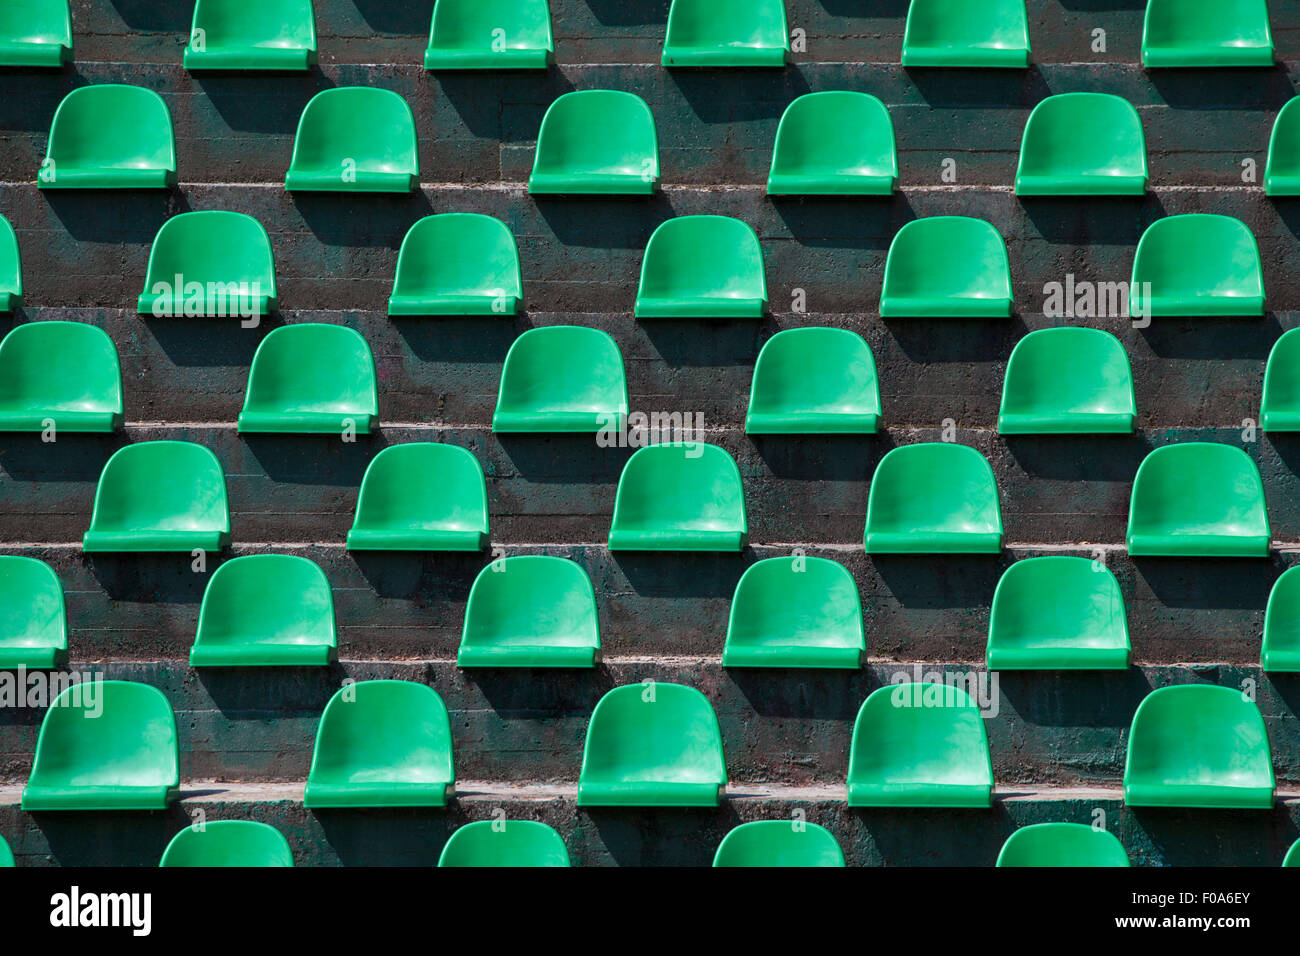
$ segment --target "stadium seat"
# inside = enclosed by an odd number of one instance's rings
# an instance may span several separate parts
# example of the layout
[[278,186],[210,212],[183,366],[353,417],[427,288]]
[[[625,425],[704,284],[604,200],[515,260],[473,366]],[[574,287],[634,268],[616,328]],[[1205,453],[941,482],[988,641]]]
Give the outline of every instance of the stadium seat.
[[720,729],[713,706],[696,688],[656,681],[618,687],[607,692],[596,705],[587,730],[577,801],[579,806],[717,807],[727,780]]
[[832,668],[859,669],[866,652],[861,603],[856,583],[848,570],[838,562],[824,558],[800,556],[766,558],[748,567],[735,588],[722,660],[724,667]]
[[828,830],[816,824],[790,820],[766,820],[742,824],[730,830],[718,846],[713,863],[713,867],[785,867],[790,868],[845,867],[844,855],[835,838]]
[[1124,600],[1114,575],[1102,564],[1083,557],[1056,555],[1027,558],[1011,565],[1001,577],[993,598],[987,648],[988,670],[1121,670],[1129,667],[1130,645]]
[[743,487],[735,460],[722,448],[702,442],[670,442],[640,448],[629,458],[620,476],[608,544],[610,550],[687,551],[743,551],[748,540]]
[[321,717],[303,803],[308,809],[354,807],[444,807],[454,790],[453,747],[449,716],[443,701],[430,686],[403,680],[369,680],[348,684],[333,695]]
[[[1195,316],[1263,316],[1265,299],[1261,260],[1256,240],[1247,225],[1234,217],[1210,214],[1188,214],[1162,217],[1145,230],[1137,246],[1130,287],[1130,315],[1143,315],[1143,305],[1152,317]],[[1143,288],[1143,283],[1151,283],[1149,302]]]
[[180,552],[220,550],[230,543],[230,522],[224,473],[214,454],[204,446],[184,441],[145,441],[122,447],[109,458],[99,479],[90,527],[83,537],[83,549],[88,552]]
[[0,669],[52,669],[57,667],[67,656],[67,622],[62,586],[54,570],[45,562],[29,557],[0,555]]
[[483,469],[472,453],[460,447],[437,443],[409,443],[386,447],[371,462],[363,476],[353,526],[346,537],[348,550],[398,550],[479,551],[486,545],[489,528],[486,485]]
[[0,313],[8,313],[21,306],[23,289],[21,257],[16,234],[12,226],[4,216],[0,216]]
[[1300,196],[1300,108],[1296,105],[1300,100],[1298,95],[1287,101],[1277,115],[1270,139],[1264,179],[1266,196]]
[[462,639],[457,658],[459,667],[554,667],[593,668],[600,657],[600,639],[596,600],[591,580],[584,569],[572,560],[547,555],[522,555],[497,560],[482,570],[473,584],[466,607]]
[[863,703],[853,729],[848,774],[848,806],[853,807],[990,807],[993,782],[991,756],[980,710],[963,689],[945,684],[896,684],[878,688]]
[[868,554],[903,553],[998,553],[1002,549],[1003,531],[998,491],[992,469],[982,454],[969,446],[940,442],[900,446],[887,453],[878,464],[870,486],[864,545]]
[[293,867],[293,856],[287,841],[280,831],[265,823],[243,820],[219,820],[202,823],[201,828],[188,826],[173,837],[162,856],[160,866],[165,868],[184,867]]
[[162,98],[153,91],[137,85],[103,84],[76,88],[61,101],[51,125],[46,154],[36,179],[39,189],[116,189],[169,188],[177,183],[175,148],[170,113]]
[[784,0],[672,0],[660,64],[666,67],[785,67],[789,50],[789,37]]
[[1109,832],[1086,824],[1064,823],[1044,823],[1021,827],[1008,838],[998,856],[996,867],[1127,867],[1131,865],[1126,851],[1119,839]]
[[473,213],[448,213],[424,217],[413,225],[402,242],[389,309],[390,316],[423,315],[516,315],[523,302],[520,262],[514,237],[504,223],[492,217]]
[[118,356],[113,342],[101,328],[84,323],[53,320],[21,324],[13,327],[0,343],[0,431],[41,432],[52,422],[57,432],[115,432],[123,423],[123,388]]
[[73,60],[73,39],[69,0],[6,0],[0,7],[0,67],[41,67],[58,68]]
[[895,190],[899,173],[893,124],[886,106],[877,98],[863,92],[827,91],[800,95],[786,108],[778,127],[767,185],[767,195],[891,195]]
[[1261,652],[1261,667],[1265,672],[1280,673],[1300,673],[1300,567],[1291,567],[1277,578],[1270,593],[1265,614]]
[[1269,554],[1270,530],[1262,483],[1257,466],[1242,449],[1222,443],[1187,442],[1156,448],[1142,461],[1133,483],[1127,535],[1128,553],[1135,556],[1231,557],[1263,557]]
[[1293,867],[1300,868],[1300,839],[1290,848],[1287,854],[1282,865],[1289,868]]
[[15,860],[12,852],[9,846],[2,836],[0,836],[0,868],[13,868],[15,865]]
[[1144,67],[1268,67],[1273,65],[1273,45],[1266,0],[1147,0],[1141,51]]
[[1136,414],[1136,403],[1131,368],[1125,348],[1118,338],[1107,331],[1081,327],[1055,327],[1033,331],[1020,340],[1013,350],[1006,369],[998,426],[999,434],[1032,434],[1133,433]]
[[1008,317],[1012,314],[1011,276],[1005,240],[987,221],[963,216],[938,216],[914,220],[905,224],[892,239],[886,262],[880,311],[883,318],[985,318]]
[[339,435],[350,427],[357,434],[368,434],[378,416],[377,376],[373,356],[364,338],[357,331],[343,326],[320,323],[305,323],[276,327],[260,342],[252,361],[244,405],[238,420],[239,433],[317,433]]
[[183,66],[190,70],[306,71],[317,62],[317,40],[312,0],[196,0],[190,38],[183,54]]
[[513,342],[505,361],[492,426],[494,432],[577,432],[596,433],[608,428],[618,429],[627,417],[629,402],[623,358],[615,339],[601,330],[571,326],[546,326],[527,330]]
[[906,67],[1025,68],[1030,63],[1030,45],[1025,0],[911,0],[907,15],[901,62]]
[[202,602],[195,642],[189,655],[192,667],[272,666],[324,666],[337,659],[337,642],[333,602],[328,580],[318,564],[306,558],[285,554],[260,554],[237,557],[220,565],[210,577]]
[[116,680],[96,681],[66,687],[46,711],[41,726],[31,775],[20,800],[23,811],[86,810],[115,811],[165,809],[179,789],[179,745],[173,709],[161,692],[147,684]]
[[268,314],[276,305],[277,291],[271,241],[263,225],[247,214],[224,211],[199,211],[179,214],[167,220],[159,230],[151,250],[143,292],[136,303],[138,313],[158,317],[237,316],[248,319]]
[[424,56],[424,65],[427,70],[497,69],[545,69],[554,62],[552,30],[547,0],[435,0],[429,43]]
[[530,194],[650,195],[657,191],[660,177],[657,136],[654,118],[644,99],[632,93],[610,90],[571,91],[557,98],[547,109],[540,128],[528,190]]
[[538,822],[519,820],[493,820],[470,823],[457,829],[445,845],[438,863],[438,867],[570,867],[570,858],[563,839],[551,826]]
[[1023,136],[1015,185],[1018,196],[1144,195],[1149,174],[1142,122],[1132,104],[1122,97],[1104,93],[1076,92],[1050,96],[1038,103],[1028,119]]
[[286,190],[341,192],[409,192],[417,188],[420,174],[414,115],[404,99],[392,91],[368,87],[336,87],[317,93],[304,109],[299,122],[290,166],[285,179]]
[[1300,329],[1293,328],[1282,334],[1275,343],[1270,353],[1266,366],[1261,405],[1260,424],[1264,431],[1279,432],[1289,432],[1300,431]]
[[1138,706],[1130,730],[1124,780],[1126,806],[1257,809],[1271,809],[1273,802],[1274,776],[1266,727],[1257,705],[1236,688],[1197,684],[1162,687],[1148,694]]
[[845,329],[807,327],[781,330],[765,343],[755,365],[745,429],[748,434],[876,434],[882,407],[873,352],[859,334]]
[[635,314],[639,318],[762,318],[767,304],[767,289],[761,246],[752,228],[738,219],[713,215],[690,215],[669,219],[660,224],[651,236],[643,257]]

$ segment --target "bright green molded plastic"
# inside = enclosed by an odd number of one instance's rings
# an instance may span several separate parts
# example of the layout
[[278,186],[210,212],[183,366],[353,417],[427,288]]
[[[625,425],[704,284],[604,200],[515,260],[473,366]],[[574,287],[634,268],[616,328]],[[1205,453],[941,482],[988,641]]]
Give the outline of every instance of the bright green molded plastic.
[[13,853],[4,838],[0,836],[0,868],[13,868],[15,864]]
[[238,420],[239,433],[310,433],[341,434],[349,425],[358,434],[368,434],[378,415],[377,377],[373,355],[364,338],[355,329],[319,322],[276,327],[261,341],[253,357],[243,409]]
[[57,667],[67,656],[67,629],[65,605],[61,584],[54,570],[44,562],[33,558],[18,556],[0,556],[0,669],[25,667],[29,669]]
[[203,823],[201,830],[190,825],[175,835],[165,850],[160,863],[160,867],[290,867],[294,866],[292,853],[285,837],[274,827],[261,822],[238,820],[221,820]]
[[393,292],[389,302],[389,315],[516,315],[523,302],[520,261],[514,237],[504,223],[492,217],[473,213],[449,213],[423,217],[408,231],[400,249]]
[[118,356],[113,342],[101,328],[83,323],[59,321],[42,321],[15,326],[0,342],[0,431],[42,432],[52,420],[57,432],[116,432],[123,422],[123,388]]
[[495,69],[545,69],[555,61],[548,0],[435,0],[429,44],[423,57],[426,70]]
[[581,806],[717,806],[727,780],[720,729],[712,705],[702,693],[692,687],[657,681],[650,685],[637,684],[613,688],[600,699],[593,713],[587,730],[577,802]]
[[541,555],[525,555],[496,560],[479,573],[469,594],[457,664],[461,667],[594,667],[600,657],[600,638],[595,593],[589,577],[582,567],[568,559]]
[[10,222],[4,217],[0,215],[0,312],[10,312],[21,305],[23,291],[21,257],[16,234]]
[[983,455],[969,446],[939,442],[900,446],[887,453],[879,462],[870,487],[864,544],[867,553],[997,553],[1002,550],[1003,530],[998,492],[992,469]]
[[912,0],[908,12],[902,50],[902,66],[908,67],[1026,68],[1030,61],[1030,44],[1025,0]]
[[1143,65],[1147,67],[1267,67],[1273,65],[1273,45],[1266,0],[1147,0],[1141,52]]
[[643,259],[635,314],[637,318],[762,318],[767,304],[767,290],[761,246],[752,228],[738,219],[712,215],[688,215],[667,220],[658,226],[648,242]]
[[42,722],[30,779],[22,794],[21,806],[24,811],[67,810],[165,810],[179,788],[179,746],[174,711],[163,694],[151,686],[135,682],[111,680],[75,685],[64,690],[49,707]]
[[611,90],[585,90],[565,93],[551,104],[542,120],[528,190],[530,194],[653,195],[659,185],[658,141],[653,115],[644,100],[635,94]]
[[723,658],[724,667],[828,668],[860,668],[866,650],[860,596],[851,572],[834,560],[812,557],[776,557],[759,561],[748,568],[738,582],[732,602]]
[[1282,865],[1289,868],[1293,867],[1300,868],[1300,839],[1290,848],[1287,854]]
[[453,749],[448,711],[438,694],[428,685],[398,680],[373,680],[354,683],[339,690],[327,704],[319,726],[303,804],[309,808],[358,807],[444,807],[454,788]]
[[1291,329],[1284,333],[1273,346],[1266,365],[1262,397],[1260,423],[1264,431],[1285,432],[1300,431],[1300,329]]
[[[1189,214],[1164,217],[1148,227],[1138,243],[1130,288],[1130,315],[1141,315],[1146,308],[1153,317],[1188,316],[1263,316],[1265,295],[1260,254],[1255,238],[1244,222],[1232,217],[1213,214]],[[1144,292],[1142,283],[1151,283],[1150,297]]]
[[1035,434],[1132,433],[1136,414],[1136,401],[1130,364],[1123,344],[1111,332],[1081,327],[1058,327],[1032,331],[1017,343],[1007,365],[998,424],[999,434]]
[[787,820],[749,822],[733,828],[720,843],[713,862],[713,867],[786,867],[801,868],[846,866],[843,853],[833,835],[823,827],[810,823],[797,823]]
[[38,189],[86,189],[169,188],[177,183],[174,141],[170,113],[162,98],[152,90],[133,85],[105,84],[76,88],[64,98],[55,112],[48,141],[47,153],[37,176]]
[[1279,576],[1270,593],[1265,616],[1261,653],[1261,668],[1267,672],[1300,673],[1300,567],[1292,567]]
[[962,216],[936,216],[907,222],[894,237],[886,261],[880,311],[883,318],[976,318],[1009,317],[1012,312],[1011,276],[1005,240],[988,221]]
[[722,448],[701,442],[674,442],[642,447],[629,458],[620,477],[608,545],[610,550],[695,551],[743,551],[747,542],[747,525],[742,480],[734,459]]
[[1126,669],[1129,665],[1130,645],[1124,600],[1114,575],[1106,568],[1087,558],[1071,556],[1043,556],[1018,561],[1007,569],[1000,580],[993,599],[987,648],[988,670],[1083,670]]
[[307,70],[317,62],[317,41],[312,0],[196,0],[190,40],[183,53],[183,67],[192,70]]
[[1084,824],[1064,823],[1042,823],[1023,827],[1015,831],[1004,844],[997,860],[996,867],[1127,867],[1131,865],[1126,851],[1117,837],[1105,830]]
[[482,467],[472,453],[460,447],[438,443],[408,443],[384,448],[370,463],[362,480],[353,527],[347,535],[348,550],[414,550],[479,551],[485,546],[489,530],[486,484]]
[[945,684],[903,684],[880,687],[867,698],[858,714],[853,731],[848,774],[848,805],[852,807],[882,806],[905,807],[990,807],[993,778],[990,752],[981,712],[965,691]]
[[617,430],[628,414],[628,394],[623,360],[617,343],[604,331],[572,326],[551,326],[529,329],[516,339],[506,356],[493,423],[494,432],[599,432],[607,428]]
[[1038,103],[1032,112],[1025,127],[1015,185],[1017,196],[1141,195],[1146,191],[1148,172],[1145,138],[1140,118],[1131,103],[1122,97],[1104,93],[1076,92],[1050,96]]
[[43,67],[58,68],[73,60],[73,38],[69,4],[68,0],[6,0],[0,7],[0,67]]
[[202,445],[181,441],[148,441],[122,447],[109,458],[99,479],[90,527],[83,537],[83,549],[88,552],[187,552],[197,549],[218,551],[230,543],[230,522],[224,473],[214,454]]
[[306,558],[284,554],[262,554],[236,557],[218,567],[209,580],[202,603],[195,642],[190,653],[190,666],[323,666],[334,662],[338,654],[333,602],[328,580],[319,566]]
[[157,317],[230,316],[249,318],[268,314],[276,305],[277,291],[271,241],[263,225],[247,214],[224,211],[202,211],[179,214],[163,223],[151,249],[144,288],[137,301],[137,312]]
[[1300,108],[1296,105],[1300,100],[1298,95],[1289,100],[1282,108],[1277,115],[1270,139],[1264,180],[1266,196],[1300,196]]
[[407,102],[397,92],[369,87],[339,87],[321,91],[309,101],[300,118],[285,186],[290,191],[365,192],[410,192],[416,188],[420,174],[414,116]]
[[784,0],[672,0],[660,64],[667,67],[784,67],[789,53],[789,37]]
[[878,428],[881,406],[876,366],[871,349],[858,333],[842,329],[812,327],[781,330],[764,344],[755,365],[746,424],[747,434],[875,434]]
[[570,867],[570,858],[563,839],[552,827],[539,822],[516,820],[499,821],[480,821],[464,825],[455,831],[444,847],[438,863],[438,867]]
[[1127,535],[1128,554],[1138,556],[1260,557],[1269,554],[1270,529],[1261,479],[1257,466],[1242,449],[1220,443],[1188,442],[1156,448],[1141,463],[1133,484]]
[[778,127],[767,187],[768,195],[890,195],[895,191],[898,169],[894,129],[888,110],[878,98],[862,92],[828,91],[801,95],[786,108]]
[[1131,806],[1256,809],[1271,809],[1273,802],[1274,776],[1266,727],[1258,707],[1238,689],[1200,684],[1163,687],[1146,696],[1137,709],[1130,730],[1124,779],[1125,803]]

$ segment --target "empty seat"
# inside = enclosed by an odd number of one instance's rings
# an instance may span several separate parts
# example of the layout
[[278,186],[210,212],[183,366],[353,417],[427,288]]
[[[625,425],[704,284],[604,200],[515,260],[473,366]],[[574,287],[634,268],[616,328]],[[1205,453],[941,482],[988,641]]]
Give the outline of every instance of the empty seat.
[[624,467],[618,485],[608,546],[612,550],[695,551],[743,551],[748,539],[743,486],[735,460],[722,448],[701,442],[674,442],[643,447],[631,456]]
[[784,0],[671,0],[661,61],[665,67],[784,67],[789,50],[789,39]]
[[1266,609],[1261,650],[1261,666],[1264,671],[1276,673],[1300,673],[1300,567],[1292,567],[1279,576],[1271,590]]
[[1300,431],[1300,329],[1290,329],[1278,338],[1271,351],[1266,366],[1261,404],[1260,425],[1265,431],[1282,432]]
[[713,863],[713,867],[845,867],[843,853],[833,835],[823,827],[816,824],[790,820],[768,820],[742,824],[730,830],[718,846]]
[[427,70],[497,69],[545,69],[554,62],[552,30],[547,0],[435,0],[429,43],[424,55],[424,65]]
[[867,553],[999,553],[1002,547],[1003,531],[998,491],[992,468],[982,454],[969,446],[939,442],[900,446],[887,453],[878,464],[870,486],[864,545]]
[[220,820],[187,827],[176,834],[167,846],[160,863],[161,867],[289,867],[294,866],[292,853],[285,837],[275,828],[265,823],[243,820]]
[[1132,487],[1127,536],[1128,554],[1136,556],[1263,557],[1269,553],[1270,531],[1262,483],[1257,466],[1242,449],[1221,443],[1188,442],[1156,448],[1141,462]]
[[687,215],[664,221],[652,233],[643,257],[635,314],[637,318],[762,318],[767,304],[767,288],[760,242],[751,227],[735,218],[711,215]]
[[296,191],[361,192],[409,192],[416,188],[420,174],[414,115],[405,100],[393,91],[367,87],[340,87],[323,90],[308,102],[299,121],[290,167],[285,180],[286,189]]
[[400,247],[394,287],[389,302],[389,315],[515,315],[523,302],[520,262],[515,239],[504,222],[489,216],[471,213],[449,213],[423,217],[411,227]]
[[713,707],[703,694],[691,687],[656,681],[613,688],[600,699],[591,717],[586,736],[577,801],[579,806],[717,806],[726,781],[721,733]]
[[1270,139],[1264,179],[1266,194],[1270,196],[1300,196],[1300,107],[1295,106],[1300,100],[1299,95],[1287,101],[1277,115]]
[[317,40],[312,0],[196,0],[189,43],[183,52],[183,66],[191,70],[308,70],[317,60]]
[[1012,292],[1010,268],[1005,242],[999,233],[988,221],[962,216],[937,216],[908,221],[896,234],[890,246],[886,262],[880,311],[883,318],[921,317],[926,318],[992,318],[1012,315]]
[[[1130,314],[1160,317],[1183,316],[1263,316],[1265,299],[1261,260],[1256,240],[1247,225],[1234,217],[1211,214],[1188,214],[1162,217],[1145,230],[1137,246],[1130,287]],[[1149,298],[1143,284],[1150,283]]]
[[245,319],[268,314],[275,307],[277,295],[271,240],[262,224],[247,214],[224,211],[200,211],[176,215],[162,224],[151,249],[144,289],[137,302],[137,312],[158,317],[237,316]]
[[259,554],[234,558],[218,567],[209,580],[201,606],[195,642],[190,653],[190,666],[257,666],[328,665],[336,659],[337,640],[333,604],[329,583],[319,565],[305,558],[286,554]]
[[848,773],[848,805],[852,807],[989,807],[991,800],[993,777],[990,752],[981,712],[964,689],[942,684],[899,684],[880,687],[867,698],[858,714],[853,730]]
[[628,415],[628,397],[625,371],[620,349],[612,337],[600,330],[570,326],[548,326],[527,330],[514,341],[505,360],[493,424],[494,432],[599,432],[608,428],[618,429]]
[[635,94],[611,90],[586,90],[566,93],[555,100],[546,111],[538,136],[534,164],[528,187],[529,194],[653,195],[659,185],[658,143],[653,115],[644,100]]
[[109,680],[74,685],[63,690],[45,713],[38,738],[32,772],[20,799],[23,811],[72,810],[165,810],[179,789],[179,745],[173,709],[161,692],[148,685],[129,681]]
[[2,836],[0,836],[0,868],[13,868],[15,864],[14,856],[9,846]]
[[444,807],[454,788],[453,749],[448,711],[438,694],[430,686],[402,680],[372,680],[353,683],[340,689],[326,705],[319,726],[304,798],[306,808],[369,807]]
[[786,108],[778,127],[767,187],[768,195],[891,195],[895,189],[899,172],[892,120],[885,105],[878,98],[862,92],[828,91],[800,95]]
[[0,312],[10,312],[21,305],[23,289],[21,257],[16,234],[8,219],[0,215]]
[[370,462],[361,484],[353,527],[347,535],[348,550],[425,550],[478,551],[485,546],[489,530],[486,485],[483,470],[476,457],[464,448],[440,443],[409,443],[387,447]]
[[809,327],[781,330],[765,343],[755,365],[745,429],[748,434],[872,434],[877,431],[881,410],[876,364],[870,348],[858,333],[842,329]]
[[1127,867],[1131,866],[1127,853],[1122,844],[1111,832],[1085,824],[1063,823],[1045,823],[1021,827],[1008,838],[1000,851],[996,865],[1000,867]]
[[113,432],[123,424],[123,388],[118,356],[114,343],[101,328],[80,322],[40,321],[15,326],[0,342],[0,431],[42,432],[53,422],[56,438],[58,432]]
[[987,665],[990,670],[1079,670],[1124,669],[1129,665],[1130,645],[1124,601],[1118,583],[1108,568],[1087,558],[1071,556],[1043,556],[1017,561],[1003,573],[993,597],[987,648]]
[[519,820],[472,822],[457,829],[445,845],[439,859],[438,867],[570,867],[570,858],[563,839],[551,826],[538,822]]
[[369,345],[357,331],[343,326],[319,323],[306,323],[275,328],[261,341],[253,357],[244,404],[238,420],[239,433],[318,433],[339,435],[349,428],[359,434],[368,434],[379,414],[375,364]]
[[1146,192],[1148,170],[1145,139],[1140,118],[1131,103],[1122,97],[1104,93],[1076,92],[1050,96],[1038,103],[1026,123],[1015,184],[1017,196],[1142,195]]
[[907,15],[902,54],[902,66],[908,67],[1025,68],[1030,63],[1030,44],[1025,0],[911,0]]
[[221,465],[211,451],[201,445],[182,441],[148,441],[124,446],[110,457],[99,479],[90,527],[83,537],[83,549],[88,552],[162,552],[204,550],[218,551],[230,543],[230,523],[225,481]]
[[0,67],[44,67],[59,68],[73,59],[73,38],[69,5],[68,0],[8,0],[0,6]]
[[0,669],[22,668],[56,668],[67,655],[67,626],[64,597],[60,582],[54,570],[43,561],[24,556],[0,556]]
[[1266,0],[1147,0],[1141,51],[1143,65],[1147,67],[1267,67],[1273,65],[1273,45]]
[[47,153],[36,178],[40,189],[81,189],[167,188],[176,184],[176,162],[171,116],[161,96],[142,86],[103,84],[76,88],[63,99],[55,113],[48,140]]
[[1300,868],[1300,839],[1290,848],[1287,854],[1282,865],[1289,868],[1292,867]]
[[1163,687],[1148,694],[1137,708],[1129,735],[1124,781],[1125,803],[1130,806],[1257,809],[1272,808],[1274,776],[1266,727],[1257,705],[1236,688],[1198,684]]
[[1013,350],[1006,370],[998,423],[999,434],[1031,434],[1132,433],[1136,414],[1136,403],[1130,363],[1123,345],[1116,336],[1106,331],[1080,327],[1057,327],[1033,331],[1020,340]]

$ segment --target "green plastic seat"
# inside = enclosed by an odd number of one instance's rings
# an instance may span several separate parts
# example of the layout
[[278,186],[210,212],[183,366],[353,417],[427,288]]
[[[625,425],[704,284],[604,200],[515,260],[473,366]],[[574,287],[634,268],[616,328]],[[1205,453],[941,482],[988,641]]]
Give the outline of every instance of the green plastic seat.
[[887,255],[880,311],[883,318],[986,318],[1007,317],[1012,314],[1012,289],[1009,262],[1004,239],[988,221],[962,216],[938,216],[914,220],[905,224],[895,235]]
[[65,605],[61,584],[54,570],[43,561],[23,556],[0,556],[0,669],[24,667],[30,669],[57,667],[67,656],[67,627]]
[[996,863],[997,867],[1131,867],[1126,850],[1115,834],[1085,824],[1063,823],[1044,823],[1022,827],[1014,832],[1003,845]]
[[1273,65],[1273,45],[1266,0],[1147,0],[1141,51],[1143,66],[1148,67],[1268,67]]
[[1130,102],[1121,97],[1104,93],[1076,92],[1050,96],[1038,103],[1026,123],[1015,184],[1018,196],[1143,195],[1147,189],[1148,171],[1145,139],[1140,117]]
[[1271,134],[1264,178],[1266,196],[1300,196],[1300,107],[1295,106],[1300,100],[1299,96],[1291,98],[1279,111]]
[[195,642],[189,655],[192,667],[271,666],[324,666],[337,660],[337,640],[333,603],[329,582],[319,566],[306,558],[284,554],[261,554],[238,557],[222,564],[210,577],[202,602]]
[[999,434],[1035,434],[1132,433],[1136,416],[1136,402],[1130,363],[1123,345],[1116,336],[1106,331],[1080,327],[1056,327],[1033,331],[1020,340],[1013,350],[1006,369],[998,426]]
[[363,477],[353,526],[347,537],[348,550],[408,550],[479,551],[486,545],[489,529],[486,484],[482,467],[472,453],[461,447],[438,443],[408,443],[384,448],[371,462]]
[[789,52],[789,37],[784,0],[672,0],[660,64],[666,67],[785,67]]
[[1041,556],[1013,563],[1002,575],[993,598],[987,648],[988,670],[1121,670],[1129,667],[1130,645],[1125,606],[1119,585],[1111,571],[1087,558],[1071,556]]
[[626,420],[629,403],[624,365],[619,347],[611,336],[600,330],[570,326],[548,326],[527,330],[513,342],[505,361],[493,423],[494,432],[596,432]]
[[659,184],[658,140],[653,115],[643,99],[632,93],[610,90],[571,91],[557,98],[546,111],[538,135],[533,169],[527,186],[530,194],[650,195],[657,191]]
[[701,442],[675,443],[644,446],[628,459],[619,480],[608,546],[610,550],[686,551],[743,551],[748,538],[743,487],[735,460],[722,448]]
[[853,807],[989,807],[993,785],[991,757],[981,712],[964,690],[945,684],[901,684],[881,687],[871,694],[860,709],[853,729],[848,774],[848,806]]
[[1030,62],[1030,44],[1025,0],[911,0],[907,16],[902,52],[902,66],[914,67],[1026,68]]
[[539,822],[516,820],[478,821],[458,828],[445,845],[439,859],[438,867],[567,867],[571,865],[567,848],[561,836],[552,827]]
[[129,681],[107,680],[67,687],[48,708],[41,725],[32,771],[20,801],[23,811],[86,810],[165,810],[179,789],[179,746],[174,712],[163,693],[148,685]]
[[815,557],[768,558],[749,566],[738,583],[732,601],[723,658],[723,667],[827,668],[857,669],[861,666],[866,650],[861,604],[857,585],[849,571],[837,561]]
[[[1157,317],[1192,316],[1263,316],[1265,299],[1261,260],[1257,242],[1245,223],[1232,217],[1213,214],[1185,214],[1161,218],[1146,229],[1137,246],[1130,288],[1130,314]],[[1150,283],[1150,297],[1143,292],[1143,283]]]
[[1292,567],[1279,576],[1271,591],[1266,610],[1261,651],[1261,667],[1265,672],[1282,673],[1300,673],[1300,572],[1300,567]]
[[788,867],[801,868],[846,866],[843,853],[835,838],[828,830],[816,824],[790,821],[771,820],[751,822],[731,829],[718,846],[713,863],[713,867]]
[[1274,776],[1266,727],[1257,705],[1234,688],[1198,684],[1163,687],[1148,694],[1139,705],[1130,729],[1124,778],[1125,804],[1131,806],[1252,809],[1271,809],[1273,802]]
[[0,868],[13,868],[15,865],[15,860],[12,852],[9,846],[2,836],[0,836]]
[[122,447],[109,458],[99,479],[90,527],[83,537],[83,549],[88,552],[160,552],[219,551],[230,543],[230,522],[224,473],[214,453],[199,444],[181,441],[145,441]]
[[370,347],[359,333],[347,327],[321,323],[305,323],[275,328],[261,341],[253,357],[244,404],[238,420],[239,433],[311,433],[340,434],[350,425],[357,434],[368,434],[378,416],[377,374]]
[[1277,339],[1270,353],[1265,372],[1261,406],[1260,423],[1264,431],[1281,432],[1300,431],[1300,329],[1290,329]]
[[545,69],[555,61],[548,0],[435,0],[429,43],[424,55],[424,65],[427,70],[500,69]]
[[878,430],[881,408],[876,366],[871,349],[858,333],[842,329],[809,327],[781,330],[765,343],[755,364],[745,430],[749,434],[874,434]]
[[407,102],[395,92],[369,87],[339,87],[321,91],[309,101],[300,118],[285,186],[290,191],[363,192],[410,192],[418,186],[419,164],[414,116]]
[[47,153],[36,178],[39,189],[106,189],[169,188],[177,183],[175,150],[171,118],[165,102],[156,92],[137,85],[103,84],[76,88],[63,99],[55,113],[48,140]]
[[0,67],[43,67],[58,68],[73,60],[73,39],[69,0],[6,0],[0,7]]
[[767,185],[768,195],[891,195],[895,190],[899,173],[893,123],[885,105],[874,96],[861,92],[828,91],[800,95],[786,108],[778,127]]
[[1282,865],[1289,868],[1293,867],[1300,868],[1300,839],[1290,848],[1287,854]]
[[490,216],[470,213],[449,213],[424,217],[413,225],[401,244],[393,292],[389,302],[389,315],[516,315],[523,302],[521,271],[516,241],[506,224]]
[[83,323],[59,321],[40,321],[15,326],[0,342],[0,431],[42,432],[53,421],[56,432],[115,432],[123,423],[123,387],[116,345],[101,328]]
[[1188,442],[1156,448],[1141,463],[1133,484],[1127,534],[1128,553],[1135,556],[1263,557],[1269,554],[1270,530],[1262,483],[1257,466],[1241,448],[1218,443]]
[[203,823],[202,830],[189,826],[177,833],[169,843],[159,865],[165,868],[186,867],[292,867],[294,863],[288,842],[277,829],[265,823],[241,820],[222,820]]
[[183,66],[190,70],[283,70],[306,71],[317,62],[317,40],[312,0],[196,0],[190,38],[183,54]]
[[4,217],[0,215],[0,312],[8,313],[21,305],[23,289],[21,257],[16,234],[10,222]]
[[720,728],[712,705],[702,693],[692,687],[657,681],[650,685],[636,684],[613,688],[600,699],[591,717],[586,736],[577,801],[579,806],[716,807],[727,782]]
[[267,314],[276,306],[277,290],[271,240],[262,224],[247,214],[223,211],[201,211],[180,214],[167,220],[159,230],[151,250],[144,287],[136,305],[139,313],[156,317],[235,316],[250,318]]
[[639,318],[762,318],[767,304],[767,288],[761,246],[752,228],[738,219],[712,215],[689,215],[666,220],[652,233],[643,257],[635,314]]
[[968,446],[942,442],[913,444],[894,448],[880,460],[870,486],[864,545],[868,554],[903,553],[999,553],[1003,543],[1003,530],[998,492],[992,468],[982,454]]

